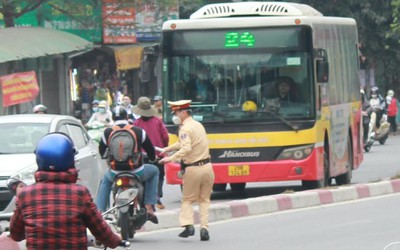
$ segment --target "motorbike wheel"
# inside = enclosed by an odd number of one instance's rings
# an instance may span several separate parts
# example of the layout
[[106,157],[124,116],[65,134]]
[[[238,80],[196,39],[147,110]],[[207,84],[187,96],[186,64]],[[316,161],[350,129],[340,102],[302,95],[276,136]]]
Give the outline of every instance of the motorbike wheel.
[[119,224],[121,231],[121,238],[124,240],[128,240],[131,235],[133,239],[133,235],[130,231],[130,222],[129,213],[125,213],[119,212]]
[[371,148],[371,146],[364,146],[364,148],[365,152],[369,152]]

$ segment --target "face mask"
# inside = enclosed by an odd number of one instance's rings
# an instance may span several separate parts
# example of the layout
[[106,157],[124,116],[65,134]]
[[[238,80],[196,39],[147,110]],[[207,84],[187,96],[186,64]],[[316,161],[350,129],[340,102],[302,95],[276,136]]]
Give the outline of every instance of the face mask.
[[105,113],[106,112],[105,108],[98,108],[98,111],[101,113]]
[[174,115],[172,118],[172,122],[177,125],[180,125],[182,122],[180,118],[178,116]]
[[377,94],[373,94],[372,93],[371,98],[377,98]]
[[205,80],[206,79],[206,75],[204,74],[198,74],[199,81],[200,80]]
[[98,110],[98,107],[93,107],[92,110],[94,112],[98,112],[99,108]]

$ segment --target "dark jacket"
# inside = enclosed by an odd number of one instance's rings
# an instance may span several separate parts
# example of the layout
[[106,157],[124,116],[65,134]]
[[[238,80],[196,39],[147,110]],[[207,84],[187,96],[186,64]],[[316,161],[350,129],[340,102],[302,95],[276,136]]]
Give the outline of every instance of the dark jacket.
[[116,234],[114,234],[97,209],[87,188],[76,183],[78,175],[76,169],[72,168],[67,172],[51,172],[39,171],[35,173],[36,183],[26,187],[19,193],[16,208],[10,222],[10,235],[15,241],[20,241],[26,238],[27,249],[56,249],[60,250],[64,249],[83,250],[87,250],[87,239],[86,228],[88,228],[97,239],[109,247],[114,248],[118,246],[120,239]]

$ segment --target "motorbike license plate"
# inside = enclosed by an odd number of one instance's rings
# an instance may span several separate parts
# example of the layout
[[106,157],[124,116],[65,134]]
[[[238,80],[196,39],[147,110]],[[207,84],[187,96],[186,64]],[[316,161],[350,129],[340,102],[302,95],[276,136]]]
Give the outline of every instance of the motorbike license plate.
[[249,165],[240,165],[236,166],[233,165],[229,166],[228,167],[228,175],[231,176],[246,176],[250,175],[250,170]]

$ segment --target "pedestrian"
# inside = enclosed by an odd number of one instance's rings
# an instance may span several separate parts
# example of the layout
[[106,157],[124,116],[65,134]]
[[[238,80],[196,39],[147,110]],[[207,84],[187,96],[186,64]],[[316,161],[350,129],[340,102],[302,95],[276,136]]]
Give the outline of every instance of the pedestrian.
[[[158,111],[152,106],[149,98],[143,96],[138,99],[137,105],[133,107],[133,113],[140,115],[139,119],[135,120],[134,125],[143,128],[146,132],[154,146],[161,148],[168,146],[169,140],[168,132],[162,120],[156,117]],[[165,173],[164,169],[164,165],[159,163],[153,163],[158,167],[159,171],[158,194],[157,208],[164,209],[165,207],[162,202],[161,199],[163,195],[163,186]],[[158,158],[162,158],[161,152],[156,152]]]
[[386,98],[387,105],[387,109],[388,121],[390,124],[390,131],[394,134],[392,135],[396,135],[397,130],[397,126],[396,117],[398,111],[397,102],[396,97],[395,99],[394,91],[392,90],[388,90]]
[[137,113],[136,115],[132,110],[133,106],[131,103],[131,98],[129,96],[125,95],[122,99],[122,104],[128,115],[128,119],[131,119],[129,120],[134,121],[140,117]]
[[[105,212],[108,205],[113,182],[114,184],[115,177],[118,173],[130,171],[140,177],[140,180],[145,183],[144,202],[148,214],[147,219],[158,225],[158,219],[153,208],[157,204],[158,195],[157,193],[159,174],[158,168],[152,164],[143,164],[143,159],[139,156],[139,160],[132,170],[123,170],[111,169],[111,165],[110,160],[107,161],[109,169],[105,173],[101,182],[96,202],[96,204],[100,211]],[[101,156],[105,159],[107,150],[110,151],[108,143],[111,133],[116,129],[115,127],[123,128],[128,125],[128,116],[126,110],[121,106],[116,106],[113,111],[113,117],[115,121],[114,127],[105,129],[99,144],[99,151]],[[146,132],[141,128],[133,126],[130,128],[137,138],[136,143],[138,152],[141,152],[142,148],[146,152],[150,163],[154,163],[157,159],[153,145]]]
[[178,141],[170,146],[164,148],[164,152],[168,152],[177,151],[171,155],[166,157],[158,161],[162,164],[172,162],[180,161],[183,175],[181,210],[179,217],[179,223],[184,229],[178,236],[186,238],[195,234],[194,221],[193,203],[197,202],[199,206],[200,218],[200,239],[207,242],[210,238],[208,230],[208,222],[210,202],[210,198],[214,181],[214,174],[210,160],[209,145],[205,129],[201,123],[193,119],[190,107],[191,100],[181,100],[174,102],[168,102],[174,115],[173,122],[180,125],[178,136]]
[[162,96],[158,95],[156,95],[155,97],[154,95],[153,102],[153,106],[157,111],[157,117],[162,118],[163,114],[162,103]]
[[95,237],[106,246],[113,248],[117,247],[121,241],[120,237],[112,231],[97,209],[87,188],[77,184],[78,172],[75,166],[75,158],[76,150],[71,139],[65,134],[57,132],[48,134],[41,138],[36,147],[35,153],[38,170],[35,174],[36,183],[22,188],[17,195],[16,207],[10,222],[10,236],[16,241],[21,241],[26,238],[27,249],[87,249],[87,227]]

